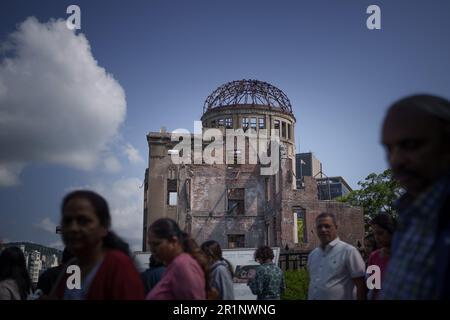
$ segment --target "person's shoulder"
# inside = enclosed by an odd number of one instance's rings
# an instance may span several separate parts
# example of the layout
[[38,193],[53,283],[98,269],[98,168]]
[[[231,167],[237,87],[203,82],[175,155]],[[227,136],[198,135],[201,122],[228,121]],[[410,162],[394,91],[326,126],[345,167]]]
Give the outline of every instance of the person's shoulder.
[[223,272],[228,270],[228,266],[226,262],[224,261],[218,261],[212,265],[210,269],[211,271],[216,270],[219,272]]
[[[181,276],[182,274],[185,276],[189,274],[190,276],[195,275],[194,277],[203,277],[203,270],[201,266],[190,254],[186,253],[182,253],[175,258],[170,264],[168,268],[167,267],[168,272],[175,274],[177,276]],[[183,270],[184,272],[179,273],[179,270]]]
[[278,274],[283,272],[281,268],[277,265],[276,264],[272,264],[272,269],[274,273],[278,273]]
[[315,248],[308,254],[308,258],[307,260],[308,264],[309,264],[316,261],[320,258],[323,252],[323,251],[319,246]]
[[119,250],[115,249],[110,249],[106,250],[106,255],[110,257],[110,258],[121,259],[129,259],[129,256],[127,255],[123,252]]
[[339,240],[337,244],[337,248],[338,247],[342,250],[344,250],[350,252],[354,251],[358,251],[358,249],[354,246],[344,241],[340,240]]
[[373,259],[380,256],[381,252],[381,249],[377,249],[375,250],[369,255],[369,259]]
[[213,277],[221,277],[230,275],[231,276],[230,272],[227,266],[223,264],[219,264],[215,266],[211,266],[210,272]]
[[348,243],[341,240],[339,240],[339,242],[336,246],[341,254],[345,254],[343,255],[348,258],[350,257],[361,256],[361,255],[358,249],[354,246]]
[[6,280],[1,280],[0,283],[0,288],[2,289],[8,286],[8,281],[11,279],[4,279]]
[[183,252],[176,257],[171,264],[175,266],[177,266],[189,264],[196,263],[195,259],[189,254],[184,252]]
[[43,278],[43,279],[47,278],[52,277],[56,274],[57,275],[60,273],[64,266],[65,265],[60,265],[58,266],[49,268],[44,271],[39,277],[39,278]]
[[319,254],[321,249],[318,247],[314,248],[308,255],[308,257],[312,257],[318,254]]
[[122,264],[132,264],[132,261],[130,257],[122,251],[114,249],[110,249],[105,252],[105,262],[108,263],[112,263],[117,264],[115,263]]
[[19,292],[19,287],[15,279],[5,279],[1,281],[0,282],[0,289],[5,292],[13,292],[14,294],[18,294]]
[[150,274],[153,276],[160,276],[166,271],[166,267],[164,266],[158,266],[160,267],[155,267],[150,269]]
[[8,279],[10,278],[2,280],[0,282],[0,286],[5,287],[10,287],[14,288],[18,287],[16,280],[12,279]]
[[10,287],[8,280],[3,280],[1,281],[0,282],[0,300],[10,300],[13,294],[11,293],[15,291],[15,290]]
[[153,270],[151,268],[147,268],[149,269],[146,269],[142,272],[140,273],[142,277],[146,278],[149,277],[150,277],[150,274],[151,276]]
[[374,264],[374,260],[378,260],[377,259],[379,255],[379,249],[372,251],[368,257],[367,260],[367,265],[371,265]]

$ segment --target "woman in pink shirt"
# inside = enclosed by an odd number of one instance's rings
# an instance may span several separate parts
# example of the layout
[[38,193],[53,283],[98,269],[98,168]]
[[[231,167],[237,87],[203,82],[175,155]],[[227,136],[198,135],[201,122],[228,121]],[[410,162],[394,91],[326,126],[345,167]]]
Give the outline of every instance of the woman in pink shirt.
[[196,243],[186,232],[182,231],[174,220],[167,218],[161,218],[156,221],[149,227],[148,234],[148,243],[152,253],[158,260],[162,261],[167,268],[161,279],[158,283],[149,293],[146,298],[149,300],[191,300],[198,299],[202,300],[207,299],[208,295],[211,291],[209,280],[208,260]]
[[[391,245],[393,234],[395,230],[396,226],[396,222],[394,218],[389,215],[384,213],[380,213],[371,220],[370,222],[377,245],[379,249],[376,250],[371,253],[368,260],[368,266],[372,265],[376,265],[380,268],[381,276],[381,287],[382,289],[383,276],[387,268],[391,252]],[[378,294],[378,290],[374,289],[372,299],[377,299]]]

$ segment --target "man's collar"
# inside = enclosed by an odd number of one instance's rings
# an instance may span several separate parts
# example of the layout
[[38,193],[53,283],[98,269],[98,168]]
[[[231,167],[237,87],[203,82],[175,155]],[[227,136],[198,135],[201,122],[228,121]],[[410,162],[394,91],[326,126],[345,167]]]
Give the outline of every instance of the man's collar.
[[340,240],[339,237],[337,237],[327,245],[333,247],[338,244]]
[[408,192],[396,201],[394,205],[399,214],[399,223],[398,230],[401,230],[403,225],[413,217],[419,218],[423,221],[428,221],[437,217],[431,213],[435,211],[439,210],[439,205],[443,203],[450,195],[450,173],[446,173],[441,178],[436,181],[424,191],[416,197],[412,197]]
[[336,237],[335,239],[328,243],[325,247],[324,249],[321,244],[320,248],[325,251],[329,250],[337,245],[340,241],[339,237]]
[[429,186],[421,193],[415,197],[410,193],[406,191],[403,195],[394,202],[394,206],[397,210],[401,210],[413,204],[420,203],[425,199],[429,197],[429,194],[434,192],[441,184],[449,185],[450,177],[450,170],[442,176]]

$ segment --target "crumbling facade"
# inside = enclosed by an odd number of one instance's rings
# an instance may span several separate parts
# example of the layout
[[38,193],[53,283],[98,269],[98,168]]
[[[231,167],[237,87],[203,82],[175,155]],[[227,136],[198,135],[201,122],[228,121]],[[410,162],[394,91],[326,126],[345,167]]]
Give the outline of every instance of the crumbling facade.
[[[317,181],[311,177],[303,177],[303,182],[297,190],[295,167],[296,156],[294,132],[296,120],[289,100],[283,92],[270,84],[255,80],[241,80],[228,83],[215,90],[205,101],[202,118],[202,131],[190,135],[192,147],[191,163],[174,164],[172,155],[179,141],[172,141],[169,132],[152,132],[147,135],[149,147],[149,165],[145,174],[143,250],[148,250],[146,230],[159,217],[169,217],[175,220],[200,243],[206,240],[213,239],[219,242],[223,248],[254,247],[265,244],[289,249],[310,250],[318,245],[315,227],[315,217],[322,212],[331,212],[336,214],[339,226],[338,231],[341,239],[355,245],[363,242],[364,230],[362,209],[334,201],[318,201]],[[251,143],[245,138],[244,149],[236,148],[238,142],[233,142],[232,152],[224,146],[229,142],[224,138],[228,128],[247,133],[260,133],[264,130],[279,136],[280,146],[277,156],[277,169],[274,175],[261,175],[264,164],[250,162]],[[223,136],[223,163],[208,164],[204,159],[195,158],[195,151],[204,152],[209,142],[205,141],[203,134],[207,128],[216,128]]]

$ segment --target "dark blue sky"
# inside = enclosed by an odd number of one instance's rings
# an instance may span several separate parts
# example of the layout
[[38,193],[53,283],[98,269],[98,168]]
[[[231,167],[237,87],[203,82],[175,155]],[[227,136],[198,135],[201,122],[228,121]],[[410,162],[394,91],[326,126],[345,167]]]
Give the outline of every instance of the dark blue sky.
[[[450,1],[369,1],[353,0],[331,1],[127,1],[4,1],[0,2],[0,39],[2,43],[28,16],[35,16],[41,24],[59,18],[65,19],[67,5],[78,4],[81,9],[81,31],[89,42],[93,57],[122,87],[126,97],[126,116],[117,131],[121,145],[130,143],[144,161],[127,163],[114,143],[109,144],[111,153],[122,163],[120,171],[105,172],[100,165],[85,171],[72,166],[29,158],[19,175],[20,184],[0,188],[1,215],[0,238],[11,240],[30,240],[46,244],[55,243],[59,237],[43,230],[43,219],[58,224],[60,200],[68,189],[79,186],[109,186],[119,181],[135,185],[142,180],[147,161],[146,134],[165,126],[170,130],[182,127],[193,131],[193,122],[201,117],[203,102],[212,91],[224,83],[245,78],[257,79],[271,83],[284,91],[291,101],[297,119],[295,137],[301,152],[312,151],[323,164],[326,175],[343,175],[353,187],[371,172],[380,172],[386,168],[383,150],[379,143],[382,117],[389,104],[404,95],[425,92],[450,97]],[[381,30],[367,30],[366,25],[366,9],[371,3],[381,7]],[[123,209],[138,210],[132,218],[141,221],[142,202],[131,195],[130,205]],[[136,245],[142,230],[136,230],[137,237],[129,235],[130,227],[125,224],[117,228]],[[65,139],[65,132],[61,132],[60,139]],[[0,118],[3,106],[0,99]]]

